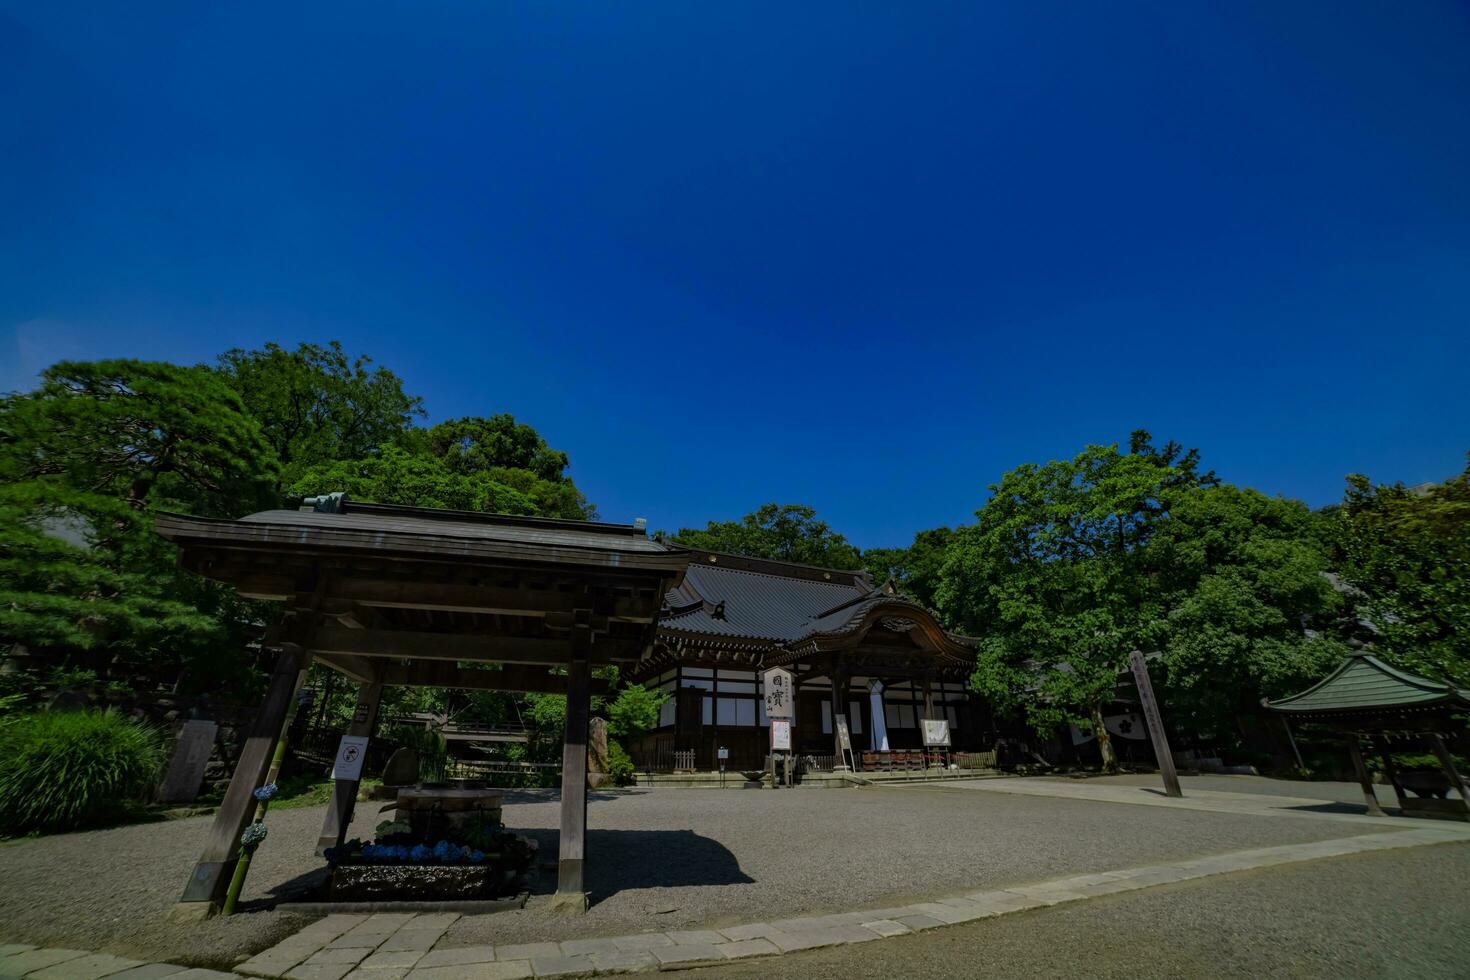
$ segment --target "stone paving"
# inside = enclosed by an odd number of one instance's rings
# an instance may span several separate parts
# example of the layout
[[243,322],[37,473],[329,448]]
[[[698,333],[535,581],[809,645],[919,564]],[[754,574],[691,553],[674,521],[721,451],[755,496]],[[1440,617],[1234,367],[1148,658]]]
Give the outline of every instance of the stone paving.
[[[938,787],[924,785],[925,790],[973,791],[1148,806],[1256,816],[1302,818],[1378,825],[1388,827],[1403,827],[1407,818],[1399,816],[1369,816],[1362,804],[1342,804],[1315,798],[1189,788],[1178,799],[1164,796],[1161,786],[1134,786],[1088,780],[1039,779],[1020,777],[1002,777],[983,780],[955,781]],[[904,791],[907,786],[884,787]],[[1412,826],[1423,822],[1414,818]]]

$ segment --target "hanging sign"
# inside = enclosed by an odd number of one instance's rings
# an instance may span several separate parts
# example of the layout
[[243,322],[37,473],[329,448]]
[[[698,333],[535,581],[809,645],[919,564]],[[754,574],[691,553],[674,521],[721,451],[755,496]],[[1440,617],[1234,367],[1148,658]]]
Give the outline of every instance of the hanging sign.
[[728,760],[729,756],[729,749],[726,747],[719,747],[717,751],[717,756],[720,761]]
[[772,751],[791,751],[791,738],[790,721],[786,719],[780,719],[772,718],[771,724]]
[[781,718],[789,719],[793,716],[794,702],[794,687],[792,675],[787,669],[775,668],[764,672],[762,677],[764,693],[766,716],[771,719]]
[[367,736],[344,735],[341,740],[335,761],[332,776],[334,780],[360,781],[362,768],[367,754],[369,740]]
[[922,719],[924,746],[950,746],[951,742],[948,719]]

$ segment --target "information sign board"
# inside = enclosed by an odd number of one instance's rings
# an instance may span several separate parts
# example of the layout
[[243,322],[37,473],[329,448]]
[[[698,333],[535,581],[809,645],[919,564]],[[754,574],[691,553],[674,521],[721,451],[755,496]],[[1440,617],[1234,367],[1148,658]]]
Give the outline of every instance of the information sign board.
[[791,734],[790,721],[786,719],[772,718],[771,724],[772,751],[791,751]]
[[950,746],[951,740],[948,721],[944,719],[922,719],[924,746]]
[[360,781],[369,741],[367,736],[344,735],[341,739],[332,774],[333,780],[343,780]]

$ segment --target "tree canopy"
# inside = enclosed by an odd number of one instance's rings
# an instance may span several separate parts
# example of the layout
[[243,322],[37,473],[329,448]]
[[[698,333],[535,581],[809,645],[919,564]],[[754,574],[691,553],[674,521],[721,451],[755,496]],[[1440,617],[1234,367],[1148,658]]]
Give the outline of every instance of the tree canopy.
[[917,532],[910,546],[906,548],[878,549],[867,549],[862,552],[862,562],[879,583],[892,579],[900,590],[931,610],[936,607],[935,598],[947,550],[956,532],[947,526]]
[[134,361],[61,362],[45,372],[37,390],[0,401],[0,476],[0,641],[73,654],[122,672],[190,669],[216,677],[241,665],[219,651],[240,642],[247,607],[228,590],[178,570],[172,547],[152,533],[152,512],[165,509],[209,516],[230,516],[271,504],[276,458],[237,396],[207,369]]
[[1327,536],[1340,574],[1360,594],[1362,614],[1373,624],[1375,645],[1410,670],[1470,685],[1470,464],[1465,472],[1443,483],[1410,489],[1400,485],[1373,484],[1365,475],[1350,475],[1344,504],[1328,518]]
[[332,341],[325,347],[307,342],[290,351],[272,342],[257,350],[232,349],[219,356],[216,371],[239,396],[249,414],[258,422],[282,466],[282,481],[294,482],[307,467],[363,457],[406,434],[415,420],[425,415],[421,398],[405,392],[401,378],[363,354],[350,359],[338,341]]
[[974,686],[999,706],[1023,709],[1032,724],[1046,731],[1068,721],[1093,728],[1098,736],[1106,767],[1116,767],[1100,710],[1110,701],[1131,649],[1154,649],[1161,639],[1161,602],[1150,584],[1144,551],[1178,491],[1205,482],[1194,470],[1195,455],[1153,451],[1146,433],[1138,433],[1126,454],[1113,446],[1089,446],[1072,459],[1025,465],[1004,474],[977,515],[977,524],[957,529],[941,571],[937,599],[940,609],[955,626],[980,638]]
[[710,522],[705,529],[686,528],[679,530],[672,540],[687,547],[838,569],[858,569],[864,566],[859,550],[825,522],[817,519],[815,510],[807,505],[767,503],[737,521]]

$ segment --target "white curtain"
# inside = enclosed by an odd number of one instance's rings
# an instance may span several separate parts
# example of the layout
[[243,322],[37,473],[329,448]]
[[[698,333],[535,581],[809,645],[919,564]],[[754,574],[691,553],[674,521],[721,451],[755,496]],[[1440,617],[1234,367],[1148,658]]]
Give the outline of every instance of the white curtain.
[[869,684],[871,707],[871,743],[874,749],[880,751],[888,751],[890,748],[888,740],[882,695],[883,685],[878,680],[873,680]]

